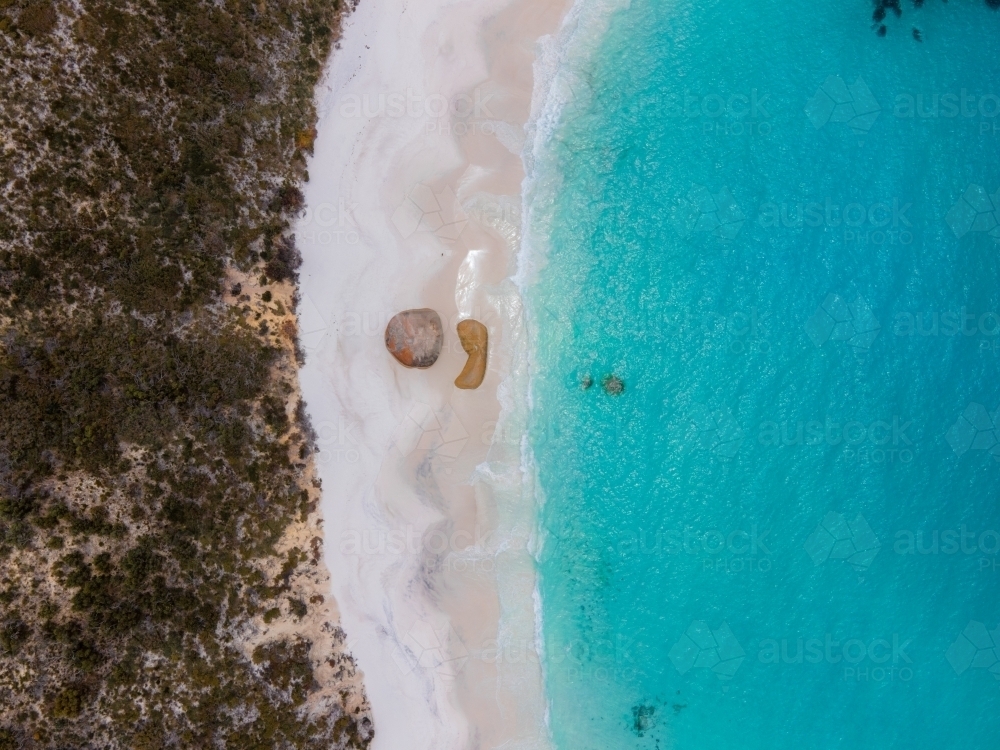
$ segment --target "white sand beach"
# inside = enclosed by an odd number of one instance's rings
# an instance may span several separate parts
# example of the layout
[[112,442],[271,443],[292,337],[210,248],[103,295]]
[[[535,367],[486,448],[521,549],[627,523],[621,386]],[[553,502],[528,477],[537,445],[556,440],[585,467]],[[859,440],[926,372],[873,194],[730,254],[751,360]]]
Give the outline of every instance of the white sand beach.
[[[532,105],[533,69],[542,36],[555,32],[568,6],[566,0],[478,0],[467,2],[388,0],[362,3],[348,19],[317,94],[321,114],[305,192],[307,209],[295,229],[304,262],[300,275],[300,337],[308,356],[300,382],[318,440],[326,560],[343,628],[364,680],[375,722],[374,750],[548,747],[541,669],[535,650],[534,577],[530,551],[533,510],[520,488],[521,425],[507,413],[518,382],[523,384],[523,320],[513,276],[521,226],[522,149]],[[438,363],[426,370],[405,369],[387,352],[383,339],[386,322],[402,309],[434,307],[445,322],[445,346]],[[490,329],[489,369],[478,390],[459,390],[452,384],[466,360],[454,327],[467,316],[480,320]]]

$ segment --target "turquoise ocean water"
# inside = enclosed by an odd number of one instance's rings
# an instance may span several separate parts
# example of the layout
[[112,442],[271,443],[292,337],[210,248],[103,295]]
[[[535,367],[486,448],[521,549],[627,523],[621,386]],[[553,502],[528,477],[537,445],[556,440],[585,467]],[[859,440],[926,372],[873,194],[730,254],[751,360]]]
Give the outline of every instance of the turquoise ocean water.
[[[551,733],[559,750],[763,748],[998,748],[1000,735],[1000,463],[993,455],[1000,425],[1000,244],[992,231],[1000,217],[1000,16],[978,2],[928,3],[889,20],[885,39],[872,33],[868,0],[827,3],[632,0],[577,64],[574,93],[537,153],[528,205],[542,267],[526,292],[533,349],[531,442],[541,502],[539,568],[545,675]],[[625,381],[624,394],[611,397],[600,384],[609,373]]]

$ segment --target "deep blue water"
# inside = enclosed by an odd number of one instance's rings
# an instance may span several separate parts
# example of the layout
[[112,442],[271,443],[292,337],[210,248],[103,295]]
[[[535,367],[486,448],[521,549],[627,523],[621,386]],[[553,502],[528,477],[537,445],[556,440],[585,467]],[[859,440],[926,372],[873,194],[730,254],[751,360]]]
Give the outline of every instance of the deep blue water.
[[[566,108],[538,166],[536,230],[548,238],[546,265],[527,294],[535,357],[531,440],[542,494],[540,575],[551,733],[559,750],[766,748],[998,748],[1000,741],[1000,465],[992,453],[1000,425],[1000,245],[991,233],[1000,212],[1000,16],[977,2],[932,3],[890,20],[886,39],[872,33],[868,0],[827,3],[637,0],[617,14],[579,75],[588,84]],[[624,394],[607,395],[600,382],[611,373],[625,381]]]

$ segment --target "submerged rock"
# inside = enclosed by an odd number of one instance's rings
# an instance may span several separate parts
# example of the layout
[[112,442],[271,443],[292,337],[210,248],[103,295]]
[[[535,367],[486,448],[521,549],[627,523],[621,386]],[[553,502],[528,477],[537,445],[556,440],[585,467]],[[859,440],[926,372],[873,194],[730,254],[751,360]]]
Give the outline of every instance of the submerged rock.
[[480,386],[485,376],[487,365],[488,331],[483,324],[476,320],[468,319],[458,323],[457,329],[462,347],[469,355],[466,365],[455,381],[456,388],[464,389],[474,389]]
[[624,392],[625,386],[624,382],[621,379],[614,375],[606,375],[602,380],[602,386],[606,393],[616,396],[620,395]]
[[385,344],[390,353],[404,366],[423,369],[432,366],[438,359],[443,343],[443,329],[441,319],[437,311],[427,308],[402,311],[390,320],[385,331]]
[[588,373],[582,376],[580,383],[580,387],[584,390],[588,390],[592,387],[594,382],[592,377]]

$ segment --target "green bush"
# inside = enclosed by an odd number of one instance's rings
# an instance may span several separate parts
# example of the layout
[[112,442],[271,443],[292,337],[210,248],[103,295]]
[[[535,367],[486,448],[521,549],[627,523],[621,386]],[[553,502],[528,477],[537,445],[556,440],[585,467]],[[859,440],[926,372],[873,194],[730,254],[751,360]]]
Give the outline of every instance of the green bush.
[[22,744],[17,735],[12,731],[8,729],[0,729],[0,750],[20,750]]
[[304,618],[308,611],[308,606],[302,600],[293,598],[288,599],[290,612],[298,619]]
[[51,2],[36,2],[29,5],[22,11],[18,20],[18,26],[29,34],[35,36],[47,34],[55,28],[58,18],[55,8]]
[[15,619],[7,622],[0,626],[0,654],[16,655],[22,646],[28,639],[31,633],[30,629],[24,622],[19,619]]
[[82,687],[76,686],[69,686],[60,691],[56,696],[52,704],[51,714],[54,718],[71,719],[79,715],[85,706],[85,692]]

